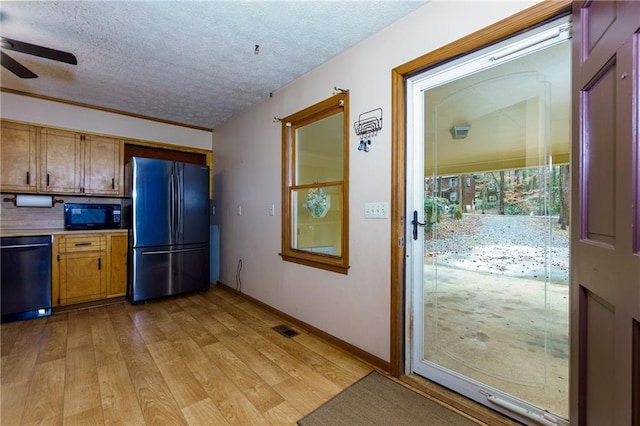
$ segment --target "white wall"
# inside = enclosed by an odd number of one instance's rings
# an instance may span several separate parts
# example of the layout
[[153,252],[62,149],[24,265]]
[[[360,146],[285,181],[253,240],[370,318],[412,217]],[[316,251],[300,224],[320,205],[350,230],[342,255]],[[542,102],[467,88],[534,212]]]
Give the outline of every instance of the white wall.
[[[391,69],[531,6],[536,2],[504,1],[432,1],[408,16],[275,93],[272,97],[213,132],[214,188],[221,239],[221,260],[220,281],[235,288],[238,262],[242,259],[241,289],[244,293],[387,361],[390,357],[390,219],[364,219],[364,202],[389,202],[391,174]],[[351,124],[364,112],[379,107],[383,108],[383,130],[372,140],[371,151],[367,153],[356,150],[360,139],[351,130],[350,151],[350,270],[347,276],[282,261],[278,254],[281,246],[281,127],[272,118],[286,116],[332,96],[334,86],[350,90]],[[269,216],[268,209],[274,203],[277,215]],[[237,215],[237,206],[242,206],[242,216]]]
[[113,113],[25,96],[2,92],[0,96],[0,114],[2,118],[63,128],[141,140],[166,143],[175,145],[208,150],[212,150],[212,132],[164,123]]

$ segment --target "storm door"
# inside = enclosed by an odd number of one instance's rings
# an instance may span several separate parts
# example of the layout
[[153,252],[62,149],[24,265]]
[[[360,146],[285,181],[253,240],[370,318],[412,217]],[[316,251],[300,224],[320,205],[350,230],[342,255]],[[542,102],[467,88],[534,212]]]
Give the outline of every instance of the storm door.
[[568,416],[568,358],[570,127],[570,31],[567,17],[422,74],[408,81],[407,200],[408,284],[411,314],[411,370],[524,423],[564,424]]

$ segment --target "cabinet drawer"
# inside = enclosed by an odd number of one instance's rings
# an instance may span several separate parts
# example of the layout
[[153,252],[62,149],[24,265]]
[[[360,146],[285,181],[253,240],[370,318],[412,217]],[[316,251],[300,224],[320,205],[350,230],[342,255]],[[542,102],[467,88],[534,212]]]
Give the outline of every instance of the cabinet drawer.
[[95,251],[102,251],[106,250],[106,238],[103,236],[99,236],[84,236],[70,237],[66,236],[61,238],[59,244],[59,252],[62,253]]

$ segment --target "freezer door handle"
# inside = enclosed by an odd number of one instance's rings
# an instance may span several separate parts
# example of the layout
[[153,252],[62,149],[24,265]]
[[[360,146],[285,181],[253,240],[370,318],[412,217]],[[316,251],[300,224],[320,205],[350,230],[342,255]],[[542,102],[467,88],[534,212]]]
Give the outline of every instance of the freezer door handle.
[[1,246],[1,249],[10,249],[27,248],[46,247],[50,246],[48,245],[50,244],[41,243],[43,244],[29,244],[11,245]]
[[157,255],[166,254],[181,253],[188,252],[201,251],[205,249],[206,247],[202,246],[204,247],[196,248],[183,249],[175,250],[167,250],[148,252],[144,252],[140,253],[144,256],[147,255]]

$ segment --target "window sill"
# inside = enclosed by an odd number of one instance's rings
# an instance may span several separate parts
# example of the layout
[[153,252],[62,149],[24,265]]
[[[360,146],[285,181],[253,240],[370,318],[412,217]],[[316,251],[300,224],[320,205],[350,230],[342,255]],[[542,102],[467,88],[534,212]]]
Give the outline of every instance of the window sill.
[[295,263],[316,268],[347,275],[350,267],[349,265],[342,265],[341,260],[333,257],[326,256],[310,255],[284,254],[279,252],[279,254],[284,261]]

